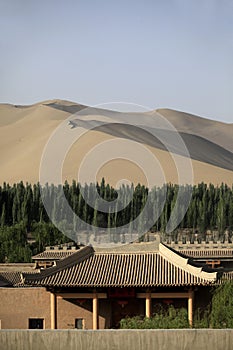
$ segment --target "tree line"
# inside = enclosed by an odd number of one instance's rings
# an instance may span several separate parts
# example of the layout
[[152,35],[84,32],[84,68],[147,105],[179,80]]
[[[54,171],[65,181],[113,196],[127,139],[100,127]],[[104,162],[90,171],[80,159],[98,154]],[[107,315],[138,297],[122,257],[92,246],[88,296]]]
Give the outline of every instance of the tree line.
[[[129,228],[132,232],[139,229],[145,222],[149,224],[150,230],[165,233],[179,193],[191,193],[191,199],[186,212],[171,235],[176,238],[178,230],[189,229],[193,233],[197,231],[204,236],[207,230],[217,230],[221,239],[226,229],[233,231],[233,188],[224,184],[220,186],[208,185],[203,183],[193,186],[182,186],[167,184],[160,188],[156,187],[150,190],[143,185],[131,186],[123,186],[117,191],[102,179],[101,183],[82,186],[74,180],[71,185],[66,182],[61,186],[47,185],[41,189],[39,184],[30,184],[21,182],[12,186],[5,183],[0,187],[0,261],[30,261],[31,255],[43,250],[45,246],[63,243],[68,240],[51,222],[51,217],[63,224],[68,223],[73,231],[85,229],[85,223],[101,228],[118,227],[130,223]],[[99,201],[95,194],[97,190],[99,197],[110,203],[109,212],[104,212],[98,205]],[[185,204],[181,198],[178,205],[178,213],[185,212]],[[29,233],[35,241],[32,245],[27,242]],[[83,221],[78,225],[74,218],[74,213]],[[139,221],[135,221],[146,205],[146,209]],[[66,200],[72,210],[68,212],[65,204]],[[51,205],[46,211],[44,205],[46,201]],[[152,221],[157,215],[159,220]],[[93,205],[87,203],[95,203]]]

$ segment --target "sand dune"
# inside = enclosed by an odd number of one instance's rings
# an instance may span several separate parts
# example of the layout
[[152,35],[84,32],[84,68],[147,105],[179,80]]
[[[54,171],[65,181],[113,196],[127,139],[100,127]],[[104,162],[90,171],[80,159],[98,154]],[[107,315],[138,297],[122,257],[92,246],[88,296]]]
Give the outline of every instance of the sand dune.
[[219,145],[227,150],[233,152],[233,123],[230,124],[204,118],[190,114],[182,112],[172,110],[168,109],[157,109],[156,112],[162,115],[176,127],[178,131],[203,137],[204,138]]
[[[175,143],[176,136],[173,131],[160,129],[148,128],[143,129],[137,126],[118,124],[114,123],[110,124],[100,125],[97,120],[89,120],[86,127],[86,122],[78,120],[77,126],[91,129],[92,123],[95,130],[119,138],[123,138],[134,141],[166,151],[168,146],[171,153],[175,153],[182,156],[186,155],[182,146],[183,145]],[[189,152],[190,156],[193,160],[197,160],[206,163],[222,168],[233,171],[233,154],[229,151],[217,144],[197,135],[190,134],[183,132],[179,132]],[[75,120],[72,124],[75,126]],[[158,137],[153,136],[158,134]]]
[[[71,114],[78,112],[85,107],[69,101],[51,100],[38,103],[31,106],[15,106],[7,104],[0,104],[0,183],[7,182],[12,183],[24,180],[35,184],[39,179],[39,169],[42,152],[47,141],[57,126]],[[225,182],[232,186],[233,180],[233,144],[232,140],[233,124],[226,124],[175,111],[162,109],[144,114],[146,120],[157,113],[166,117],[179,131],[191,155],[194,174],[194,183],[204,182],[218,184]],[[137,128],[115,125],[99,127],[97,122],[97,128],[89,132],[78,141],[71,149],[64,163],[62,178],[70,181],[77,177],[77,171],[86,153],[102,142],[119,138],[138,142],[146,147],[153,153],[160,163],[166,182],[179,183],[176,166],[170,154],[166,150],[159,140],[151,139],[147,132]],[[114,186],[123,178],[135,183],[141,182],[147,184],[146,174],[137,165],[132,162],[122,159],[115,159],[102,165],[97,174],[98,181],[103,177]],[[183,154],[174,148],[174,152],[182,164]],[[155,172],[159,169],[150,167],[149,163],[147,168]],[[67,128],[72,128],[72,125],[67,124]],[[87,181],[89,177],[88,171],[86,175]],[[169,140],[171,135],[167,134]],[[113,111],[113,115],[118,114]],[[160,180],[158,177],[158,185]]]

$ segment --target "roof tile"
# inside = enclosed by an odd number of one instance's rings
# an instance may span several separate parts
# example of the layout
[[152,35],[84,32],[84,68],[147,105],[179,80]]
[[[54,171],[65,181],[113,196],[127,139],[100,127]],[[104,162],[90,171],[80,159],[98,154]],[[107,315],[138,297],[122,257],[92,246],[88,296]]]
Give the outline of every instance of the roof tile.
[[93,247],[86,247],[69,257],[58,262],[56,266],[47,269],[38,274],[29,275],[25,275],[25,282],[32,285],[43,286],[84,287],[129,287],[136,286],[140,287],[149,286],[173,286],[196,285],[203,285],[215,282],[217,278],[217,272],[210,273],[203,271],[202,268],[193,266],[189,264],[188,259],[182,257],[161,243],[158,251],[151,252],[143,251],[130,251],[132,252],[106,250],[102,252],[94,251]]

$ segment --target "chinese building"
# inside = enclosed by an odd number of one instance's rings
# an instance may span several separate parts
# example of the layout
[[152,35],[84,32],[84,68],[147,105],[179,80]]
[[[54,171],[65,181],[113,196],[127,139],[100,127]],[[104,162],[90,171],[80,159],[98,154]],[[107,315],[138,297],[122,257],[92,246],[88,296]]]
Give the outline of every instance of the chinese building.
[[[217,283],[220,276],[217,272],[205,266],[201,266],[158,241],[145,243],[136,243],[106,248],[95,248],[89,246],[64,249],[58,253],[58,249],[50,249],[38,256],[34,257],[35,264],[26,265],[19,270],[16,264],[12,264],[12,270],[7,272],[0,269],[0,319],[2,328],[15,328],[24,329],[28,328],[61,329],[77,328],[88,329],[118,328],[120,320],[127,316],[145,316],[150,317],[155,314],[160,304],[166,306],[172,304],[176,307],[187,307],[190,326],[192,325],[194,305],[200,303],[200,296],[212,286]],[[51,266],[43,269],[38,269],[38,262],[45,267]]]

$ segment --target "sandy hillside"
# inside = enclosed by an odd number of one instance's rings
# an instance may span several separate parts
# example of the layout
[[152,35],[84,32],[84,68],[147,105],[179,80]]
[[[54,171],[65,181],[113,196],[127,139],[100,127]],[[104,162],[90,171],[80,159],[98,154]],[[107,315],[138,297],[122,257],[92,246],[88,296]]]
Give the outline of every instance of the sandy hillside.
[[[77,173],[81,163],[89,152],[102,143],[120,138],[119,147],[123,152],[127,149],[126,154],[130,152],[130,146],[136,155],[136,161],[123,159],[114,159],[102,164],[101,160],[104,156],[104,151],[98,156],[89,157],[92,165],[86,168],[85,178],[88,183],[95,164],[97,170],[97,179],[99,180],[103,177],[114,186],[122,179],[126,179],[130,182],[147,184],[148,173],[153,172],[153,180],[157,186],[165,179],[166,182],[189,182],[190,177],[185,178],[186,160],[179,150],[174,149],[176,160],[183,171],[180,181],[176,165],[172,157],[158,140],[151,139],[149,134],[140,129],[127,127],[123,125],[98,127],[98,111],[94,121],[97,126],[95,130],[89,131],[76,142],[65,159],[62,175],[62,179],[72,180],[77,177]],[[58,126],[72,114],[81,110],[84,107],[72,102],[59,100],[44,101],[31,106],[15,106],[7,104],[0,104],[0,183],[7,182],[12,183],[24,180],[35,184],[39,179],[39,172],[40,162],[44,147],[51,135]],[[146,113],[142,117],[142,123],[155,114],[159,113],[166,117],[180,132],[191,156],[194,175],[193,179],[194,183],[204,182],[218,184],[225,182],[232,186],[233,180],[233,157],[231,152],[233,148],[232,136],[233,132],[233,125],[221,123],[175,111],[167,110],[158,110]],[[158,160],[157,164],[152,164],[151,159],[147,158],[144,153],[137,149],[136,142],[151,152]],[[79,116],[77,116],[78,122],[74,125],[65,122],[68,132],[78,128],[85,128],[84,124],[80,124]],[[140,161],[143,157],[144,169],[140,169]],[[150,127],[154,127],[152,117]],[[168,140],[172,139],[172,135],[168,134]],[[107,153],[111,149],[107,146]],[[62,138],[59,146],[62,147]],[[89,119],[93,120],[92,115]]]
[[190,114],[173,110],[167,109],[157,109],[156,112],[162,115],[176,127],[178,131],[199,136],[217,144],[230,151],[233,152],[233,124],[225,123],[200,117]]

